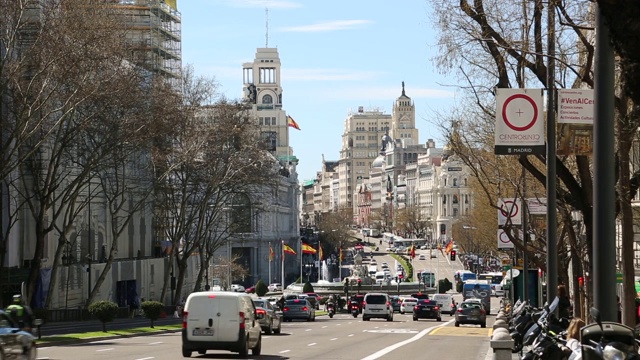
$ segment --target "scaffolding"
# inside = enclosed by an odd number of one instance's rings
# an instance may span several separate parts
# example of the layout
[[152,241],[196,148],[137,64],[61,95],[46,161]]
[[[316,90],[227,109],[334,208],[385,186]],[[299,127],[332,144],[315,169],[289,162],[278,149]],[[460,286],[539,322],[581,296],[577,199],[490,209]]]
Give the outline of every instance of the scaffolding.
[[127,39],[132,51],[132,62],[153,72],[171,78],[179,78],[181,73],[181,15],[177,10],[175,0],[169,3],[163,0],[120,0],[117,7],[123,10],[128,33]]

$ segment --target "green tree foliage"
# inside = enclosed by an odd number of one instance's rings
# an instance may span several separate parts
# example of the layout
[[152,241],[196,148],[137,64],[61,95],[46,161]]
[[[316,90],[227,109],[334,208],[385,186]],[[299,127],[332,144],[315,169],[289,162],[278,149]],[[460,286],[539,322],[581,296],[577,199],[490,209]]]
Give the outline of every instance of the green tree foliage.
[[443,294],[452,289],[453,287],[453,285],[448,278],[444,278],[446,279],[440,279],[438,282],[438,289],[439,293]]
[[164,310],[164,304],[160,302],[156,301],[146,301],[140,304],[145,316],[150,320],[150,327],[154,329],[154,321],[160,318],[161,315]]
[[303,293],[307,293],[314,292],[314,289],[310,282],[305,282],[304,286],[303,287]]
[[268,291],[267,285],[261,280],[260,280],[256,283],[255,288],[255,292],[257,296],[261,297],[265,295]]
[[103,332],[106,332],[106,323],[114,320],[117,314],[118,310],[118,305],[111,301],[98,301],[91,304],[88,309],[89,313],[98,319],[102,324],[102,328]]

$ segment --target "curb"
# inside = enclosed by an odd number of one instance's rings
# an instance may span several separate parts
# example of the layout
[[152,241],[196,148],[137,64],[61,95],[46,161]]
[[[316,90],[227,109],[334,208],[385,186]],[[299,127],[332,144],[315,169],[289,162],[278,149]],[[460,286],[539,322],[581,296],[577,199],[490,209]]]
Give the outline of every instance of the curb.
[[104,341],[114,339],[128,338],[145,336],[149,336],[163,334],[173,333],[182,331],[182,329],[178,329],[174,330],[161,330],[152,332],[148,332],[128,334],[107,336],[101,336],[89,338],[81,339],[76,339],[46,342],[46,338],[40,339],[43,342],[37,343],[37,348],[43,348],[50,347],[71,345],[88,343],[100,341]]

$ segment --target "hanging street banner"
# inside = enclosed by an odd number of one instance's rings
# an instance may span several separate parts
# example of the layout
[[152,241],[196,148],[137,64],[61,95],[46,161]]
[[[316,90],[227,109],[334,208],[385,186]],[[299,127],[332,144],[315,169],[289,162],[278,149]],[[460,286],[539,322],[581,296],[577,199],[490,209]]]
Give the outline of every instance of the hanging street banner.
[[593,153],[593,130],[594,108],[594,93],[592,89],[558,89],[558,110],[557,149],[557,154],[563,156],[576,156],[581,155],[588,156]]
[[593,124],[594,114],[594,93],[593,89],[558,89],[558,123],[563,123],[582,124],[589,125]]
[[514,248],[514,245],[511,241],[506,233],[503,229],[498,229],[497,233],[497,237],[498,249],[510,249]]
[[496,116],[494,153],[498,155],[520,155],[545,154],[546,149],[544,132],[545,126],[543,118],[542,89],[515,89],[499,88],[496,93]]
[[517,198],[503,198],[498,200],[497,206],[499,206],[498,215],[498,226],[513,225],[522,225],[522,211],[523,211],[521,199]]

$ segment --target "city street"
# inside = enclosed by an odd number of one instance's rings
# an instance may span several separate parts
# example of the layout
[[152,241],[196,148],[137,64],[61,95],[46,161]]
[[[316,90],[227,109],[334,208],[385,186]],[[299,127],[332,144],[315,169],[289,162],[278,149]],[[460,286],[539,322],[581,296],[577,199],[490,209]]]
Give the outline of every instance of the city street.
[[[361,316],[356,319],[346,314],[339,314],[332,319],[324,316],[320,317],[314,322],[295,322],[282,324],[282,335],[263,336],[262,355],[258,357],[249,356],[249,358],[274,359],[364,359],[368,360],[389,359],[423,358],[426,351],[431,358],[454,359],[485,359],[489,344],[490,328],[495,318],[490,316],[488,328],[482,329],[476,326],[453,327],[452,316],[443,316],[443,322],[428,320],[412,321],[411,315],[402,315],[395,313],[393,322],[378,320],[363,322]],[[155,359],[164,360],[181,358],[181,337],[179,333],[151,336],[117,339],[77,345],[39,348],[38,359],[56,359],[73,360],[90,359],[149,360]],[[193,358],[210,359],[226,359],[237,358],[237,354],[223,351],[211,351],[204,355],[193,354]]]

